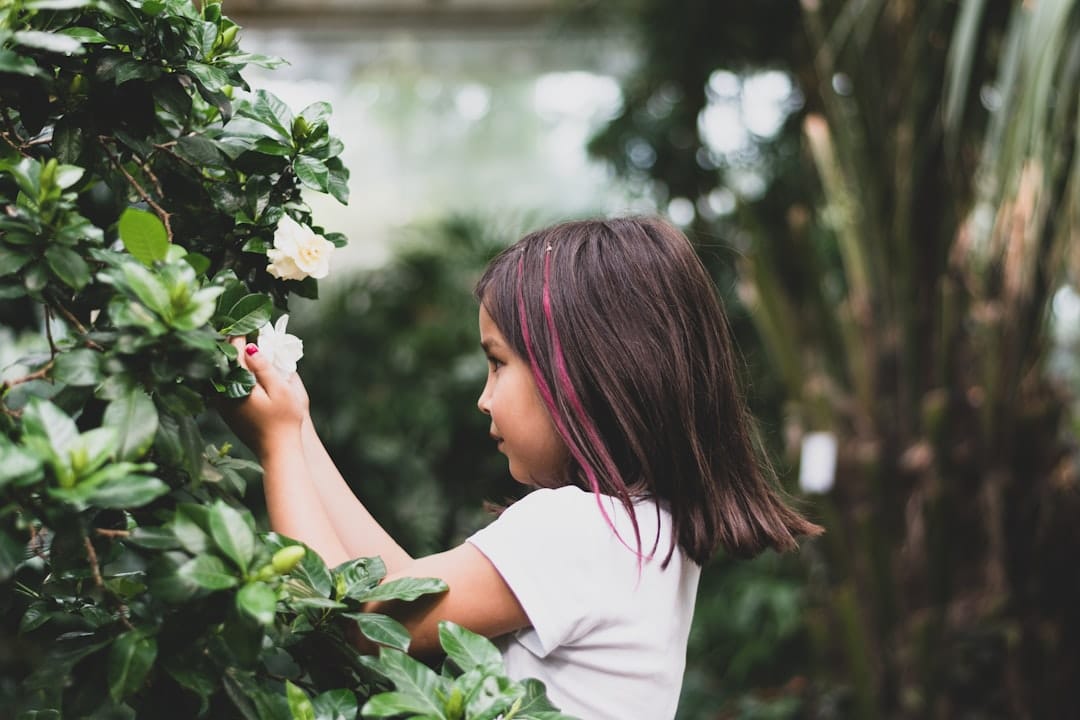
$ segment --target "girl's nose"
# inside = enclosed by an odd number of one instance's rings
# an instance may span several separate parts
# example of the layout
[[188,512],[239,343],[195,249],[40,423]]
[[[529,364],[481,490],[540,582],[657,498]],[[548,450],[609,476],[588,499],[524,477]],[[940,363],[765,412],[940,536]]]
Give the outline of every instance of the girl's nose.
[[490,415],[490,396],[487,385],[485,385],[484,389],[478,399],[477,404],[479,411],[486,415]]

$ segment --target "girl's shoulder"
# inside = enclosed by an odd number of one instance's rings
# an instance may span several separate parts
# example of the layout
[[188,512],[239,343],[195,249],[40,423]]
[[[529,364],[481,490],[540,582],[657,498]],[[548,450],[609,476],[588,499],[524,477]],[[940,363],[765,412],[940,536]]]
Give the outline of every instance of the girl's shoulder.
[[635,527],[645,550],[651,549],[656,541],[666,556],[672,518],[663,504],[650,499],[640,499],[634,505],[634,512],[632,516],[619,499],[605,495],[597,495],[575,486],[567,486],[556,488],[541,488],[534,490],[510,506],[498,520],[531,532],[535,537],[557,537],[561,541],[598,543],[606,541],[621,546],[635,546]]

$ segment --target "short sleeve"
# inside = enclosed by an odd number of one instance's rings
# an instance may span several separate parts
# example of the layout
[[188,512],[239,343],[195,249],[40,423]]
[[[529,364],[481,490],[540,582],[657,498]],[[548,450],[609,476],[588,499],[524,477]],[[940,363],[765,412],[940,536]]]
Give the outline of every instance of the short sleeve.
[[589,560],[597,521],[604,522],[592,496],[572,486],[556,489],[538,489],[510,506],[493,523],[466,539],[493,564],[518,600],[529,619],[541,647],[529,648],[541,657],[581,636],[591,628],[602,610],[603,598],[599,590],[605,586],[602,569]]

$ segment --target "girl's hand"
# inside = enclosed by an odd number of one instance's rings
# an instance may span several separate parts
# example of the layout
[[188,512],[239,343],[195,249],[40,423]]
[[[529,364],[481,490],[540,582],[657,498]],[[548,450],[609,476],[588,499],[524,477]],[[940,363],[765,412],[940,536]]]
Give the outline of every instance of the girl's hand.
[[257,382],[248,398],[227,403],[222,408],[222,416],[236,434],[259,458],[263,458],[279,441],[298,436],[302,425],[308,417],[309,400],[306,390],[297,373],[285,379],[260,354],[255,344],[245,344],[243,338],[234,338],[230,341],[239,349],[239,363],[253,373]]

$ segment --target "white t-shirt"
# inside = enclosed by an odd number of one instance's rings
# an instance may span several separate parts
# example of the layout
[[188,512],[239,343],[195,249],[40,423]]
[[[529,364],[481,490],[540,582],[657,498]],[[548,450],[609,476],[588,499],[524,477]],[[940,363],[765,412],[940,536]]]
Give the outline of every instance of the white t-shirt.
[[[524,608],[532,626],[495,639],[504,656],[508,674],[513,679],[535,678],[544,682],[550,699],[565,713],[587,720],[664,720],[674,718],[683,677],[687,642],[701,568],[677,549],[666,569],[660,569],[671,543],[669,512],[659,509],[660,539],[652,560],[643,560],[640,575],[634,533],[628,513],[617,499],[600,496],[608,515],[622,539],[616,536],[605,520],[595,496],[574,486],[535,490],[514,504],[490,525],[468,538],[494,565]],[[635,506],[644,554],[651,552],[657,531],[657,503],[643,500]]]

